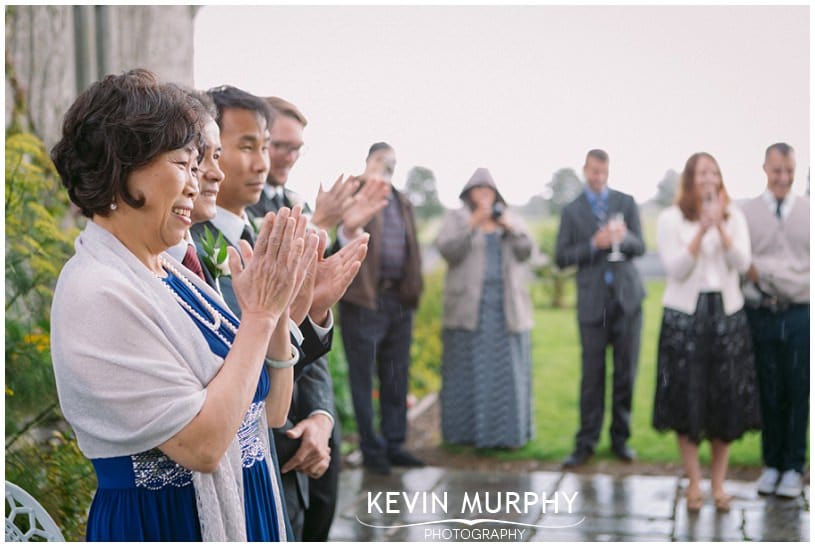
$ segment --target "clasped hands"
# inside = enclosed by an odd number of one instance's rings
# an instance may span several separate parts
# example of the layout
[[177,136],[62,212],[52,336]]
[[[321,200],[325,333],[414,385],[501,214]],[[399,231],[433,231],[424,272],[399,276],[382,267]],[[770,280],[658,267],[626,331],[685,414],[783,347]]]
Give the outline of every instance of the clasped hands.
[[732,239],[725,229],[725,208],[724,195],[722,191],[717,191],[709,196],[710,198],[702,202],[700,210],[700,234],[704,234],[710,229],[714,227],[716,228],[720,237],[722,246],[725,250],[729,250],[732,246]]
[[600,250],[606,250],[611,248],[615,243],[619,243],[624,239],[627,234],[627,227],[624,221],[617,223],[608,222],[596,231],[591,240],[594,247]]
[[700,217],[699,217],[701,228],[705,231],[713,227],[721,228],[724,221],[724,209],[723,196],[721,192],[716,192],[715,194],[711,194],[708,200],[702,201],[700,209]]
[[299,422],[287,431],[286,436],[292,439],[300,439],[301,443],[294,455],[286,462],[282,462],[281,473],[285,474],[293,470],[305,473],[315,480],[324,474],[330,463],[331,449],[329,445],[333,424],[325,414],[315,413]]
[[699,229],[696,235],[688,246],[688,250],[694,258],[700,254],[702,239],[709,230],[714,227],[716,228],[720,237],[722,247],[727,251],[732,247],[732,239],[725,229],[725,209],[724,196],[721,191],[715,189],[706,191],[707,198],[701,201],[699,212]]

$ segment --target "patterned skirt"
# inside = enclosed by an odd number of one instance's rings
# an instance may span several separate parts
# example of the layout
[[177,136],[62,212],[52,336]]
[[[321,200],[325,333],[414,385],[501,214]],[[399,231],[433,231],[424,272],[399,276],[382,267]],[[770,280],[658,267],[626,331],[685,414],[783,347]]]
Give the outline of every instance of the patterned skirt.
[[507,331],[503,307],[503,295],[500,283],[485,282],[483,291],[477,330],[443,329],[442,388],[441,392],[442,432],[445,442],[453,444],[472,444],[480,448],[512,448],[524,446],[533,435],[533,425],[531,395],[531,360],[529,332],[511,333]]
[[746,315],[743,309],[729,316],[724,314],[721,293],[700,293],[695,313],[691,315],[665,307],[659,341],[656,393],[653,414],[653,427],[659,431],[670,430],[687,435],[694,443],[714,438],[729,442],[740,438],[746,431],[761,429],[760,413],[754,354]]

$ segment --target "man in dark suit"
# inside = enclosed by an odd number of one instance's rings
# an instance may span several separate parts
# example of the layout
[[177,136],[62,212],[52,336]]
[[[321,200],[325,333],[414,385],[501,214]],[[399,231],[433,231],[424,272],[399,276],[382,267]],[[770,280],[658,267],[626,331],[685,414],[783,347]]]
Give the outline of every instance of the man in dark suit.
[[[391,465],[408,466],[423,466],[423,462],[403,448],[406,435],[406,402],[413,318],[422,290],[421,260],[412,205],[408,197],[389,185],[390,193],[386,207],[364,225],[364,230],[370,234],[369,253],[357,276],[342,299],[340,306],[341,331],[349,368],[349,377],[364,466],[376,474],[389,474]],[[390,182],[396,162],[394,149],[383,141],[371,146],[366,161],[366,169],[360,180],[364,186],[368,180],[383,178]],[[363,229],[361,217],[352,210],[345,215],[337,238],[340,245]],[[375,370],[379,378],[379,387],[382,436],[376,433],[373,426],[372,379]]]
[[641,302],[646,294],[632,259],[645,253],[638,210],[632,196],[607,188],[609,158],[605,151],[596,149],[588,152],[584,168],[586,184],[582,193],[563,209],[556,247],[556,261],[560,269],[577,265],[578,317],[582,349],[582,375],[580,397],[580,428],[576,436],[576,449],[564,462],[565,468],[581,465],[593,454],[601,432],[605,402],[605,355],[607,346],[612,345],[614,362],[611,439],[613,453],[623,461],[633,461],[635,453],[627,444],[630,433],[630,414],[634,380],[636,375],[642,319]]
[[273,120],[270,126],[269,158],[270,166],[263,191],[257,203],[246,208],[249,214],[255,217],[260,217],[270,211],[275,211],[282,206],[302,205],[304,213],[311,216],[311,224],[330,233],[340,223],[344,211],[358,203],[353,197],[360,184],[350,176],[344,181],[338,179],[331,188],[324,192],[321,185],[314,203],[315,207],[313,212],[302,196],[286,186],[290,172],[299,158],[304,145],[303,133],[308,121],[301,111],[292,103],[278,97],[266,97],[265,101],[273,113]]
[[[334,402],[333,387],[326,357],[322,357],[295,383],[288,419],[284,426],[273,430],[279,459],[288,512],[296,539],[303,541],[326,541],[335,512],[341,459],[341,435]],[[261,218],[268,212],[276,212],[282,207],[303,206],[305,212],[312,212],[301,196],[286,187],[290,170],[298,159],[303,143],[303,131],[307,123],[306,118],[294,104],[277,97],[265,98],[274,115],[270,130],[271,139],[269,149],[270,168],[260,200],[247,208],[252,216]],[[343,203],[351,204],[349,199],[358,185],[338,180],[328,192],[320,190],[311,222],[318,228],[328,231],[336,227],[342,217]]]
[[[208,213],[209,220],[194,224],[190,231],[201,253],[205,227],[215,237],[222,233],[228,245],[239,249],[238,243],[241,238],[254,245],[255,231],[244,209],[258,200],[269,167],[268,156],[268,125],[272,114],[262,99],[229,85],[209,90],[207,94],[215,104],[217,112],[216,121],[219,127],[222,149],[219,165],[223,173],[223,179],[217,192],[214,218]],[[307,318],[299,324],[299,329],[292,329],[292,340],[300,349],[300,359],[294,370],[295,381],[306,374],[310,374],[314,362],[330,349],[333,324],[330,312],[315,311],[316,318]],[[219,284],[224,300],[233,312],[240,318],[241,311],[229,277],[220,277]],[[275,440],[270,434],[271,457],[276,461],[275,470],[278,482],[282,484]],[[285,516],[287,537],[295,538],[294,532],[284,502],[283,511]]]

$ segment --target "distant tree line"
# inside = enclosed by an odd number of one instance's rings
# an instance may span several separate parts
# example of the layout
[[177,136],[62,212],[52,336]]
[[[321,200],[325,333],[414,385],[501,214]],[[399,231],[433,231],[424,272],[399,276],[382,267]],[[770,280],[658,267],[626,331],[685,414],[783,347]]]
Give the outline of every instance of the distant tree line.
[[405,191],[410,199],[417,217],[421,220],[426,220],[441,215],[444,211],[444,207],[439,199],[437,191],[437,182],[433,171],[427,167],[415,166],[408,173],[405,187]]
[[[565,167],[554,172],[550,181],[545,184],[543,192],[531,196],[526,204],[519,206],[520,214],[530,218],[558,215],[565,206],[579,195],[583,188],[583,183],[573,168]],[[438,196],[436,178],[431,168],[416,165],[408,172],[405,189],[414,207],[417,216],[421,221],[440,216],[444,211],[444,207]],[[679,182],[679,172],[669,168],[660,181],[656,182],[656,195],[648,201],[659,208],[667,207],[673,204]]]

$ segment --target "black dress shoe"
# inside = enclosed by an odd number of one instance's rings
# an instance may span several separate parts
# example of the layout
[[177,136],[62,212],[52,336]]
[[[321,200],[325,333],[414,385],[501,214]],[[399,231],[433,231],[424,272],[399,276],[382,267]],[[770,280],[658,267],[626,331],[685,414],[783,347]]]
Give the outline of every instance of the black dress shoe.
[[593,454],[591,450],[583,448],[578,448],[568,457],[564,461],[562,465],[565,468],[570,468],[579,466],[585,463]]
[[363,456],[363,466],[365,470],[374,474],[385,476],[390,475],[391,471],[391,467],[387,458],[383,455],[378,455],[376,456]]
[[414,455],[403,449],[388,453],[388,459],[391,465],[407,467],[424,467],[425,463]]
[[623,446],[612,447],[612,451],[616,457],[620,460],[624,462],[629,463],[634,461],[636,457],[636,453],[633,449],[626,445],[621,445]]

